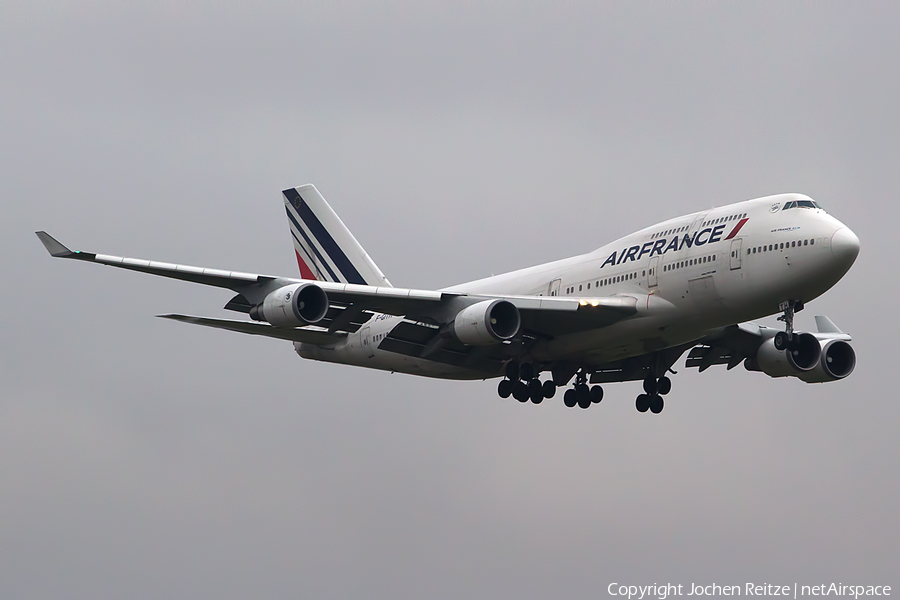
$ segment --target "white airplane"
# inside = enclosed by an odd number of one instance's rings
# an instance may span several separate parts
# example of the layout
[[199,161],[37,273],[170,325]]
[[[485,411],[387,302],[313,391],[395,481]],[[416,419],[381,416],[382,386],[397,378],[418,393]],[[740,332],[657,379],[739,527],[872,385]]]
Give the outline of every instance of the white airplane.
[[[636,398],[637,411],[662,412],[674,363],[689,350],[686,366],[703,370],[715,364],[738,365],[776,377],[793,376],[811,384],[843,379],[853,371],[857,359],[847,336],[825,316],[816,316],[817,333],[794,332],[793,314],[837,283],[853,264],[859,252],[859,237],[805,194],[785,194],[744,201],[667,220],[619,239],[589,253],[435,291],[394,288],[313,185],[283,191],[301,279],[243,273],[72,251],[44,232],[36,232],[51,256],[87,261],[229,289],[237,294],[223,308],[248,314],[251,320],[228,320],[172,314],[158,316],[194,324],[292,341],[296,352],[303,358],[446,379],[483,379],[499,377],[498,395],[536,404],[575,380],[564,396],[565,406],[587,408],[603,399],[602,383],[643,380],[643,392]],[[747,321],[781,312],[784,331],[752,324]]]

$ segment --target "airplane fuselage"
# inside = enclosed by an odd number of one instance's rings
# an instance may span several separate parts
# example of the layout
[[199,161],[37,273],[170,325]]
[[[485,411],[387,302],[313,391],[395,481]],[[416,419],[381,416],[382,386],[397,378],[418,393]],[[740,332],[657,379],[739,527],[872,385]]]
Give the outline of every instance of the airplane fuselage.
[[[612,242],[590,253],[445,288],[446,292],[491,295],[552,296],[575,298],[587,303],[598,297],[634,297],[637,302],[638,313],[609,326],[537,340],[529,349],[527,359],[544,362],[566,360],[585,365],[603,364],[692,342],[718,327],[759,318],[779,312],[779,305],[786,300],[808,302],[828,290],[847,272],[858,254],[859,241],[849,228],[800,194],[782,194],[736,203],[667,220]],[[404,318],[378,314],[357,331],[331,347],[295,342],[297,353],[306,358],[426,376],[460,379],[484,379],[485,372],[380,350],[379,345]]]

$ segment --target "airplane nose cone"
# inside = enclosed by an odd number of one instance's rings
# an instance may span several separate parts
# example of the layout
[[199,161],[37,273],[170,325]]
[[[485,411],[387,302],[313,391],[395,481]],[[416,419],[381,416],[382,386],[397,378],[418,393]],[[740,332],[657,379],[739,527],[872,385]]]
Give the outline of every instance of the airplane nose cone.
[[853,264],[858,255],[860,246],[858,237],[848,228],[844,227],[836,231],[832,237],[831,248],[835,259],[847,264],[848,267]]

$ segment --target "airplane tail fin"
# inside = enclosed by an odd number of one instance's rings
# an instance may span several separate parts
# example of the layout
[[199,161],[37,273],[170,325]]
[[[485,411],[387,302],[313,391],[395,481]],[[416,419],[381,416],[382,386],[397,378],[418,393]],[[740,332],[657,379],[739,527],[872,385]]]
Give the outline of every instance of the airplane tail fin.
[[393,287],[382,272],[314,186],[309,184],[285,190],[283,194],[296,255],[301,274],[304,279],[387,287]]

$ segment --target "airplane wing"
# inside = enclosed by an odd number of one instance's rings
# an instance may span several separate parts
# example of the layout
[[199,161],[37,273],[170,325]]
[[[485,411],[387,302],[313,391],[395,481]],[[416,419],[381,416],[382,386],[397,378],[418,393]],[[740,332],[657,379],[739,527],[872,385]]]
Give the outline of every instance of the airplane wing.
[[691,349],[685,364],[686,368],[698,368],[701,373],[713,365],[726,364],[729,371],[738,365],[745,359],[756,355],[758,349],[764,340],[760,326],[752,323],[741,323],[728,326],[715,331],[698,340],[698,345]]
[[[685,364],[686,368],[697,368],[701,373],[713,365],[724,364],[729,371],[747,359],[755,357],[761,345],[768,339],[772,338],[779,330],[751,323],[739,323],[715,330],[697,341],[697,345],[691,349]],[[834,340],[851,341],[851,336],[841,331],[828,317],[817,315],[815,319],[817,326],[817,333],[813,334],[818,340]]]
[[[325,318],[319,323],[327,334],[339,332],[354,332],[375,313],[405,317],[412,322],[431,327],[452,321],[459,310],[483,300],[502,299],[513,303],[520,311],[523,331],[529,336],[545,338],[607,326],[637,313],[639,306],[638,298],[631,296],[592,297],[583,299],[539,296],[485,295],[373,286],[323,281],[313,281],[327,293],[330,306]],[[232,290],[238,294],[225,305],[226,309],[247,313],[270,293],[286,285],[309,282],[308,280],[222,270],[71,250],[44,231],[35,233],[52,257],[85,261]],[[167,318],[223,329],[298,341],[307,341],[272,333],[285,328],[253,323],[172,315]],[[422,330],[413,335],[417,340],[422,339]],[[316,338],[328,341],[332,338]]]

